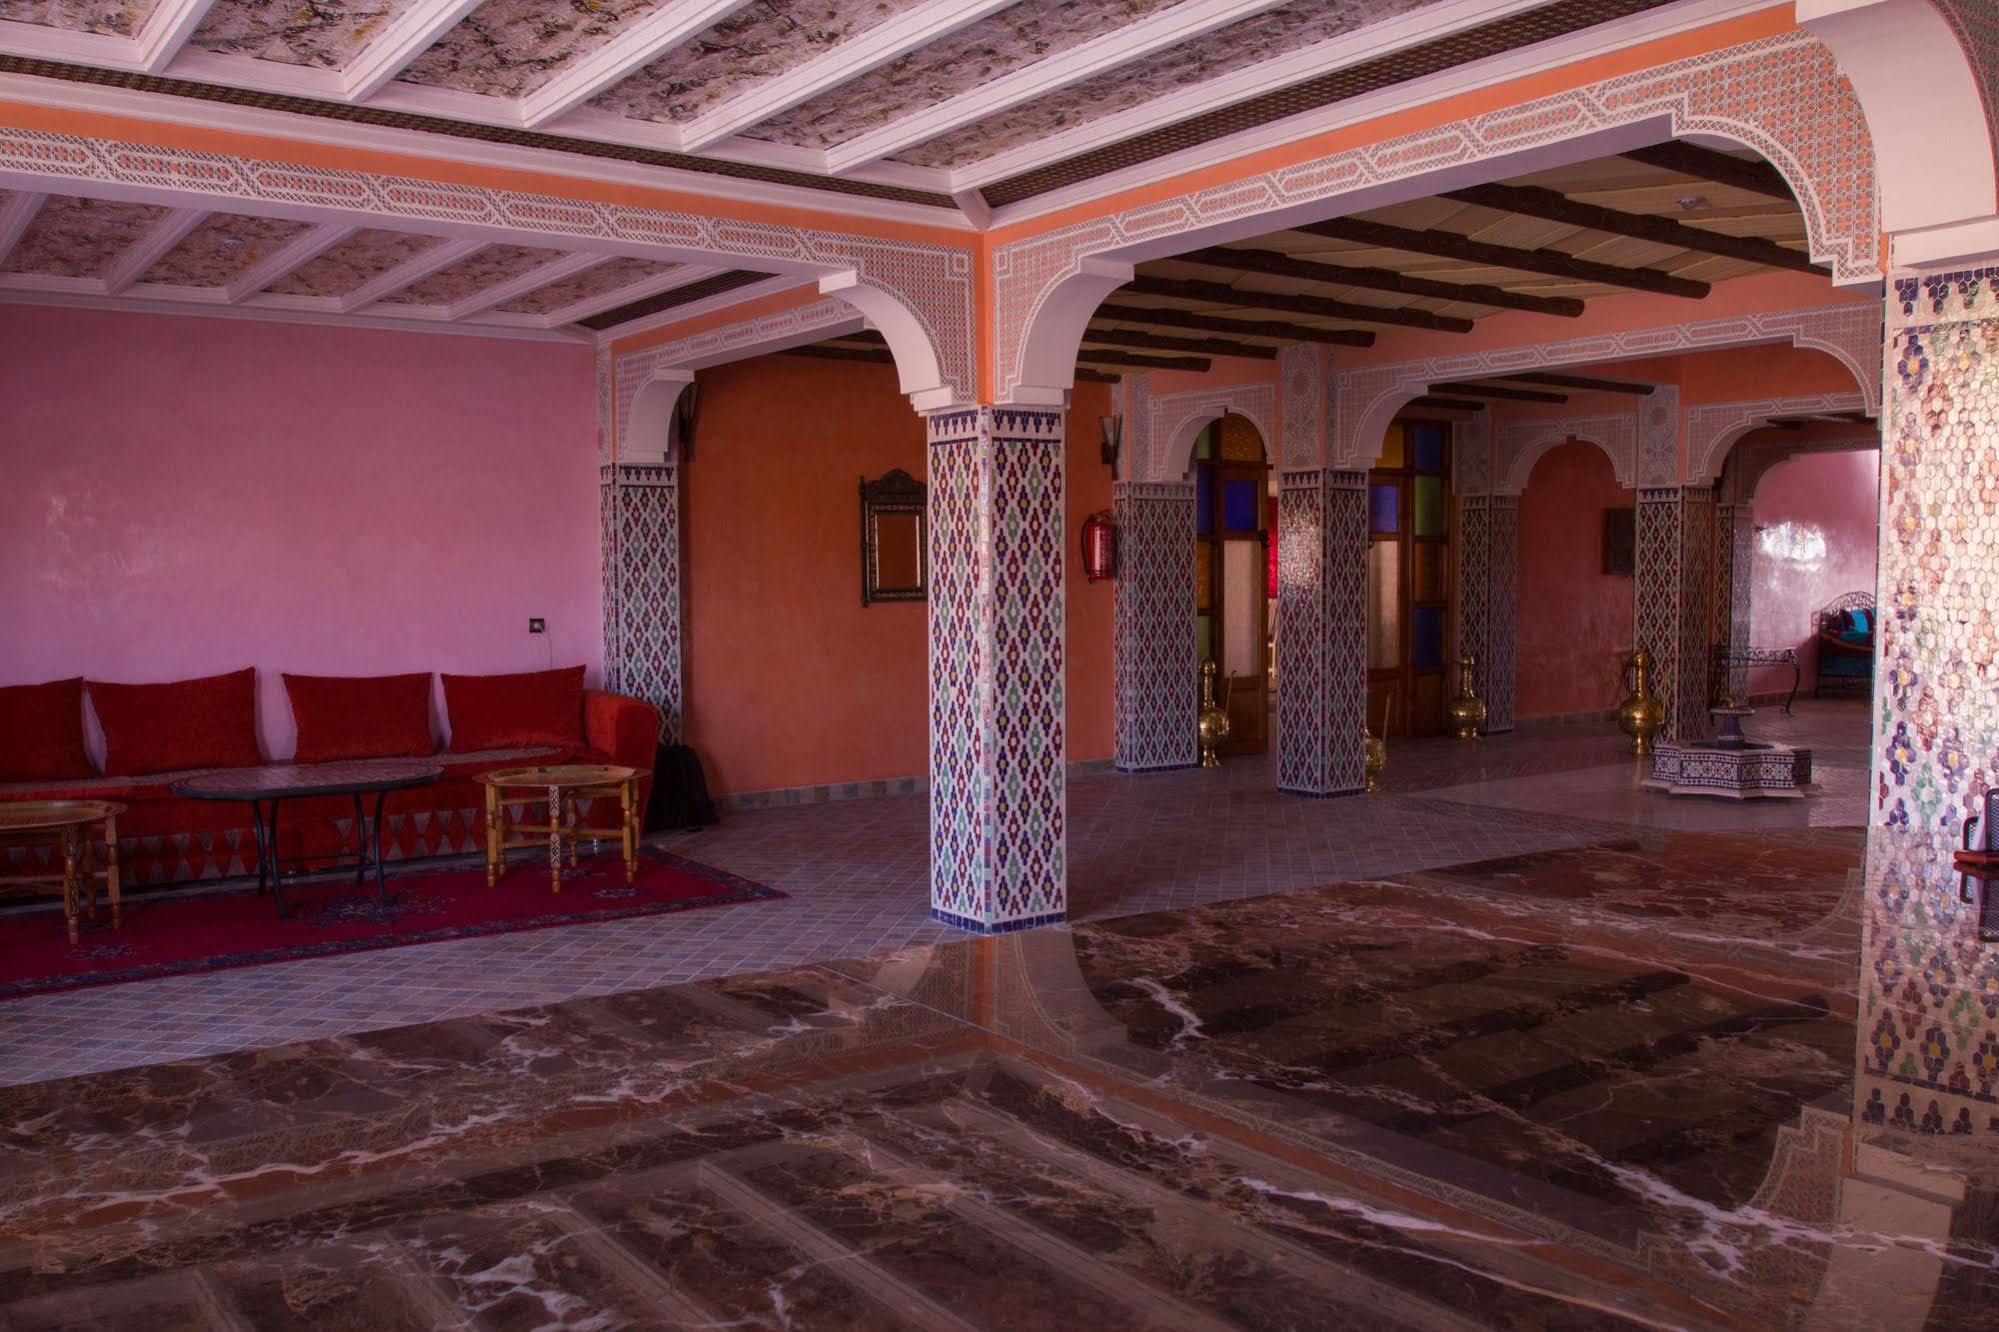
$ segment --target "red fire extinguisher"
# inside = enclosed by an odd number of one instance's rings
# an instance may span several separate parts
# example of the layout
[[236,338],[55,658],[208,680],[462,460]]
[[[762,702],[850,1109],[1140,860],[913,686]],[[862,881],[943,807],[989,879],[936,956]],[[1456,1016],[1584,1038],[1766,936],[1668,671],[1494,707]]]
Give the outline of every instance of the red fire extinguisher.
[[1092,514],[1084,523],[1081,534],[1082,556],[1087,579],[1091,583],[1115,577],[1116,568],[1116,529],[1110,512],[1106,510]]

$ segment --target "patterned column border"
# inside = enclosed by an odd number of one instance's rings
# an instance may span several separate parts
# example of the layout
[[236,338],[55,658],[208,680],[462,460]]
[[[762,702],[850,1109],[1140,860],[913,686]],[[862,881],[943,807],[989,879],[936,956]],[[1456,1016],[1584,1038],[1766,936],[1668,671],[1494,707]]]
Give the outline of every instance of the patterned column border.
[[600,470],[600,478],[609,473],[610,485],[599,487],[609,538],[606,543],[606,683],[611,689],[643,699],[659,710],[662,741],[671,742],[680,735],[682,709],[679,520],[677,470],[671,464],[620,464]]
[[1364,785],[1366,557],[1366,472],[1312,469],[1281,472],[1279,501],[1280,621],[1278,640],[1278,787],[1285,792],[1317,796],[1351,794]]
[[195,193],[240,210],[325,220],[330,212],[376,227],[396,220],[484,228],[496,239],[544,245],[583,240],[619,243],[617,252],[643,256],[670,247],[677,258],[688,249],[739,260],[752,269],[759,260],[820,267],[829,273],[852,268],[862,284],[894,296],[921,325],[936,350],[942,380],[961,401],[975,401],[976,314],[971,250],[640,206],[578,199],[9,127],[0,127],[0,186],[86,194],[90,184],[167,191],[180,201]]
[[1197,763],[1198,646],[1195,571],[1196,516],[1194,487],[1189,483],[1119,483],[1114,486],[1119,565],[1115,593],[1116,767],[1127,772],[1189,767]]
[[1475,685],[1481,697],[1490,699],[1491,580],[1490,553],[1491,495],[1460,493],[1458,497],[1457,525],[1453,534],[1458,566],[1455,655],[1471,654],[1475,660]]
[[1634,488],[1637,464],[1638,412],[1551,420],[1518,421],[1501,427],[1497,433],[1497,493],[1515,496],[1522,494],[1535,464],[1544,453],[1572,438],[1595,445],[1609,457],[1619,486]]
[[1634,621],[1637,647],[1646,649],[1654,660],[1650,686],[1667,712],[1664,735],[1674,735],[1678,704],[1680,592],[1682,588],[1683,520],[1679,486],[1642,488],[1637,495],[1634,594]]
[[930,497],[931,825],[932,917],[977,933],[998,933],[1060,921],[1066,916],[1066,755],[1064,725],[1063,522],[1063,415],[1058,412],[979,407],[927,416]]
[[1518,496],[1494,494],[1491,498],[1487,542],[1488,592],[1486,652],[1481,685],[1488,710],[1486,732],[1493,734],[1509,732],[1515,728],[1518,559]]
[[[994,255],[997,393],[1004,400],[1020,386],[1025,344],[1050,296],[1062,282],[1081,273],[1084,259],[1369,189],[1631,124],[1668,119],[1673,137],[1715,134],[1754,148],[1784,175],[1801,205],[1814,258],[1830,262],[1837,283],[1859,284],[1882,277],[1873,145],[1859,101],[1824,43],[1807,31],[1796,30],[1553,94],[1546,98],[1142,205],[1001,246]],[[1351,466],[1365,463],[1344,451],[1335,462]]]

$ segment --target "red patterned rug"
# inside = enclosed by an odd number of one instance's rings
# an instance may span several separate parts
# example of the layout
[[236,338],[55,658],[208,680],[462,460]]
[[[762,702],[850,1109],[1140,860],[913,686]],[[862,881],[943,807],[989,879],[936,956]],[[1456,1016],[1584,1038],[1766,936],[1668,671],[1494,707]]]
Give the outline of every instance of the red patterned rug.
[[779,890],[646,847],[633,885],[626,885],[621,861],[614,855],[596,857],[564,872],[562,893],[552,893],[545,861],[519,862],[489,890],[483,864],[453,869],[403,872],[388,879],[388,904],[378,904],[372,881],[358,890],[349,874],[286,886],[288,917],[280,919],[270,896],[259,897],[254,884],[170,897],[126,896],[123,927],[112,931],[101,897],[96,924],[86,922],[80,943],[68,944],[59,907],[0,915],[0,1000],[108,984],[473,937],[617,920],[785,897]]

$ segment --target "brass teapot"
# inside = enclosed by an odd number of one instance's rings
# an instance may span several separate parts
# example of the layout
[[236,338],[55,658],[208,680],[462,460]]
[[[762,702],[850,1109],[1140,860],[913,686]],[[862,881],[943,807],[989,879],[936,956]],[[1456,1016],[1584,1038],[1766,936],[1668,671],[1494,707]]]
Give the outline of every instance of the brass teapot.
[[1226,711],[1216,703],[1214,694],[1217,666],[1211,658],[1202,663],[1201,703],[1198,721],[1198,734],[1200,750],[1200,765],[1205,768],[1220,767],[1219,749],[1228,741],[1231,728]]
[[1631,753],[1639,758],[1653,753],[1653,739],[1663,727],[1666,715],[1663,703],[1649,691],[1649,676],[1652,664],[1651,654],[1641,645],[1630,660],[1635,679],[1632,693],[1623,700],[1617,711],[1618,727],[1631,738]]

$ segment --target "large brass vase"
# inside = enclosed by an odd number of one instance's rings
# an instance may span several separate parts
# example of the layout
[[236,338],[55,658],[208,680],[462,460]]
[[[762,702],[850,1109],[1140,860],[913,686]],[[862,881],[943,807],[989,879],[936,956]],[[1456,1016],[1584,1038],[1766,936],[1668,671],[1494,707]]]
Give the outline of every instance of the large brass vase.
[[1664,704],[1651,693],[1649,676],[1653,660],[1648,651],[1640,646],[1633,657],[1634,685],[1632,693],[1623,700],[1617,711],[1619,728],[1631,739],[1631,754],[1642,758],[1653,753],[1653,739],[1663,727],[1665,716]]
[[1198,731],[1201,767],[1215,768],[1220,766],[1219,749],[1227,742],[1231,728],[1227,713],[1216,703],[1214,692],[1217,669],[1215,662],[1211,658],[1202,664],[1201,703],[1198,722]]
[[1378,792],[1381,775],[1385,768],[1388,756],[1385,739],[1374,735],[1370,732],[1364,732],[1364,790],[1368,793]]
[[1468,653],[1462,656],[1459,665],[1458,695],[1448,704],[1447,715],[1454,735],[1461,740],[1475,740],[1488,717],[1488,705],[1475,694],[1473,678],[1475,657]]

